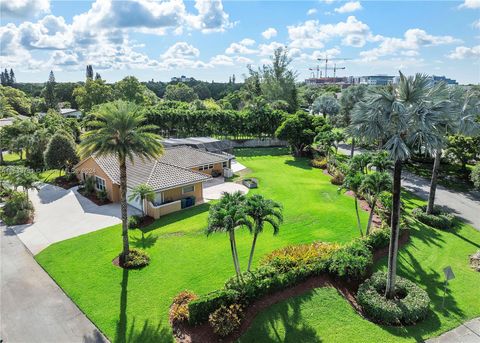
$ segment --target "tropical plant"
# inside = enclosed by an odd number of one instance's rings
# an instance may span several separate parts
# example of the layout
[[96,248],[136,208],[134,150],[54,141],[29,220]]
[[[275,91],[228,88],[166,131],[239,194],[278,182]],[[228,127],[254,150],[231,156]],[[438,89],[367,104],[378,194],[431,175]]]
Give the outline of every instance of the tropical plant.
[[363,232],[361,223],[360,218],[358,206],[358,198],[361,188],[364,176],[361,172],[357,172],[353,171],[353,172],[347,174],[344,179],[343,184],[339,189],[339,191],[344,190],[350,191],[353,193],[354,197],[355,208],[357,220],[357,225],[360,232],[361,237],[363,237]]
[[273,234],[277,235],[280,229],[280,225],[283,221],[282,208],[281,204],[269,199],[264,198],[261,194],[256,194],[247,198],[245,205],[246,209],[245,212],[253,221],[253,227],[250,229],[253,234],[253,239],[249,259],[247,271],[250,271],[253,259],[255,247],[258,235],[263,232],[265,223],[269,223],[273,229]]
[[145,184],[140,184],[136,186],[131,190],[131,194],[128,200],[131,201],[136,201],[140,200],[142,209],[142,217],[145,217],[145,205],[144,207],[145,200],[151,202],[153,201],[155,197],[155,193],[153,189],[149,185]]
[[350,160],[349,165],[351,170],[357,171],[363,174],[368,174],[369,168],[369,166],[372,160],[372,154],[368,153],[363,153],[354,155]]
[[[351,118],[353,109],[356,104],[361,101],[364,97],[368,86],[364,85],[354,85],[349,87],[342,91],[342,94],[339,100],[340,107],[339,116],[341,119],[341,124],[346,126],[348,128],[351,122]],[[355,145],[355,138],[356,137],[352,136],[351,143],[351,148],[350,157],[353,157],[354,153]],[[346,131],[350,136],[350,132]]]
[[473,168],[471,174],[471,180],[476,188],[479,189],[480,189],[480,163],[477,163]]
[[315,125],[313,116],[302,112],[298,112],[295,114],[288,116],[276,131],[275,135],[279,138],[287,141],[291,147],[292,151],[295,156],[301,156],[302,151],[314,141],[315,133]]
[[386,172],[375,172],[364,176],[361,186],[361,191],[366,194],[365,198],[369,204],[370,210],[368,221],[366,229],[366,235],[369,235],[372,223],[375,207],[377,203],[378,198],[381,193],[390,189],[392,184],[392,180],[390,175]]
[[333,116],[337,114],[338,114],[340,108],[337,100],[333,95],[329,94],[324,94],[317,98],[314,102],[312,106],[313,112],[316,114],[323,114],[324,119],[328,117],[326,116]]
[[208,224],[206,232],[207,236],[215,232],[224,232],[229,235],[231,252],[237,279],[240,279],[241,274],[235,238],[235,230],[244,226],[245,226],[252,230],[252,224],[248,219],[247,213],[244,208],[245,196],[238,191],[232,194],[225,192],[219,202],[211,206],[209,211]]
[[387,171],[387,170],[393,166],[392,160],[388,152],[383,150],[381,150],[372,155],[370,165],[374,167],[377,172],[382,172]]
[[440,133],[437,124],[444,122],[442,116],[429,110],[433,103],[444,91],[444,86],[440,84],[432,86],[427,76],[419,74],[406,78],[401,72],[398,85],[374,88],[369,91],[364,100],[356,105],[352,118],[352,130],[358,139],[363,139],[368,142],[385,142],[384,149],[389,152],[394,162],[391,225],[391,237],[388,258],[388,268],[385,297],[392,299],[395,295],[395,286],[397,262],[400,215],[401,185],[401,174],[403,162],[409,159],[411,154],[410,147],[421,146],[423,150],[431,153],[439,147]]
[[44,156],[45,164],[51,169],[59,169],[61,174],[61,170],[65,168],[68,169],[74,165],[78,162],[78,156],[77,156],[75,144],[70,137],[60,132],[54,135],[53,135],[48,144]]
[[95,119],[87,124],[94,129],[82,135],[83,140],[80,145],[80,155],[85,158],[93,154],[100,155],[112,155],[116,157],[118,161],[120,177],[120,194],[123,242],[122,263],[126,261],[129,251],[128,226],[127,203],[126,190],[127,192],[127,159],[132,161],[135,156],[147,159],[158,158],[163,152],[163,148],[160,142],[160,137],[152,132],[156,127],[152,125],[144,125],[145,119],[138,106],[132,103],[127,102],[119,100],[98,106],[95,111]]

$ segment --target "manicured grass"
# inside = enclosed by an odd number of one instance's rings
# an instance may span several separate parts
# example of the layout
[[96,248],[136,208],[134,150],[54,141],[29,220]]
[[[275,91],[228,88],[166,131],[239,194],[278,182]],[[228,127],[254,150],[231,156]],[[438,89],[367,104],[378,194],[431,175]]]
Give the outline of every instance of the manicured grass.
[[[438,335],[461,324],[462,322],[480,315],[479,287],[480,283],[480,274],[468,267],[468,256],[480,248],[480,233],[466,224],[452,231],[435,230],[415,221],[411,227],[411,241],[399,254],[399,274],[416,282],[427,291],[432,301],[432,312],[427,320],[414,326],[401,328],[376,325],[362,318],[334,288],[315,289],[304,294],[277,304],[261,313],[255,320],[251,328],[239,342],[367,342],[414,342]],[[445,299],[445,307],[442,308],[444,278],[442,269],[450,265],[457,277],[449,283]],[[406,193],[403,197],[409,210],[423,203]],[[376,269],[386,269],[386,258],[376,264]]]
[[[60,170],[52,169],[48,169],[50,170],[44,170],[40,172],[37,173],[40,180],[40,181],[45,182],[51,182],[60,176]],[[11,152],[7,153],[3,153],[3,157],[6,165],[16,165],[21,166],[25,165],[25,158],[21,160],[20,161],[20,156],[16,153]]]
[[[119,225],[55,244],[38,254],[36,259],[97,326],[114,342],[134,341],[130,335],[141,341],[171,342],[172,338],[168,322],[168,309],[172,299],[178,292],[188,289],[200,294],[220,288],[234,273],[227,236],[219,233],[206,238],[204,231],[207,221],[208,203],[195,208],[167,216],[152,224],[144,239],[138,230],[129,232],[133,246],[145,247],[151,257],[151,264],[142,270],[124,271],[112,265],[111,261],[121,250],[121,230]],[[258,240],[255,258],[255,263],[267,252],[289,244],[311,242],[316,240],[342,242],[347,242],[358,235],[355,219],[353,198],[337,193],[337,187],[330,184],[329,179],[321,170],[311,168],[306,159],[297,159],[284,155],[286,149],[249,149],[238,151],[239,160],[253,171],[251,175],[259,180],[259,188],[251,193],[258,192],[283,204],[285,221],[278,236],[273,237],[268,227]],[[252,236],[245,230],[238,230],[237,242],[242,267],[246,265]],[[362,213],[362,220],[366,222],[367,213]]]

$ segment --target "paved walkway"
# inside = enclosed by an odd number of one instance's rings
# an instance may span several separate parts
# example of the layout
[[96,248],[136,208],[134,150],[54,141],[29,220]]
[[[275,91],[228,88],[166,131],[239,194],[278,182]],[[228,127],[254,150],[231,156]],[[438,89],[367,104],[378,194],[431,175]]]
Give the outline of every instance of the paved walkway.
[[445,333],[438,337],[427,340],[426,343],[480,343],[480,318],[477,318],[463,324],[455,329]]
[[[480,231],[480,193],[475,191],[467,192],[459,192],[450,190],[438,184],[436,193],[435,202],[438,205],[443,206],[451,210],[456,215],[462,218],[475,228]],[[412,192],[425,200],[428,199],[430,184],[430,180],[425,179],[403,169],[402,174],[402,187]],[[341,144],[339,148],[339,152],[350,155],[350,150],[349,146],[345,144]],[[354,153],[363,152],[357,150]]]
[[1,245],[0,256],[1,260],[0,267],[0,340],[6,343],[50,343],[54,342],[69,343],[83,342],[93,343],[107,341],[97,329],[37,263],[32,256],[12,230],[0,225]]
[[204,183],[203,196],[206,201],[220,199],[223,193],[232,193],[238,191],[244,194],[248,193],[249,189],[244,185],[232,182],[224,182],[224,179],[221,177],[217,178],[214,178]]
[[[120,205],[116,203],[99,206],[79,194],[76,187],[68,190],[48,184],[43,184],[38,191],[30,191],[29,195],[35,208],[35,219],[33,224],[12,226],[12,228],[28,249],[35,255],[53,243],[81,235],[120,223]],[[129,206],[129,210],[133,213],[140,213],[135,209]]]

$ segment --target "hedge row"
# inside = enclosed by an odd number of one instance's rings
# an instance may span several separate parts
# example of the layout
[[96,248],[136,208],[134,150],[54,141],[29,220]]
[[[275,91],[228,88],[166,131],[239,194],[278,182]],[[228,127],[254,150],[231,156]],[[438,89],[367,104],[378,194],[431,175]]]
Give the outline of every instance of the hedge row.
[[455,224],[455,216],[449,213],[442,212],[439,207],[434,207],[432,214],[427,214],[425,205],[422,207],[418,207],[412,210],[412,215],[418,220],[424,224],[439,229],[447,230],[453,228]]

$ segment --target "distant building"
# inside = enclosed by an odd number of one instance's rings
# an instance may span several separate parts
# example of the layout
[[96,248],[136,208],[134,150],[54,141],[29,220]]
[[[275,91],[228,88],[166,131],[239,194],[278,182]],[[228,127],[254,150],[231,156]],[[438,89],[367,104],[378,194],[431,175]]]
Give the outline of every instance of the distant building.
[[16,120],[23,120],[28,119],[28,117],[23,115],[15,115],[17,116],[2,118],[0,118],[0,127],[8,126],[13,124],[15,121]]
[[185,77],[187,76],[183,75],[179,77],[172,77],[171,80],[173,82],[189,82],[194,80],[194,79],[190,77]]
[[83,113],[79,110],[68,108],[64,108],[66,109],[60,109],[60,114],[65,117],[73,117],[79,119],[81,118],[82,114]]
[[361,76],[357,78],[355,78],[358,84],[373,85],[386,85],[393,84],[395,80],[395,76],[381,75],[371,75],[369,76]]
[[430,83],[433,85],[442,82],[446,83],[448,85],[458,85],[458,83],[456,80],[448,78],[444,76],[439,76],[431,75],[433,76],[429,76]]

